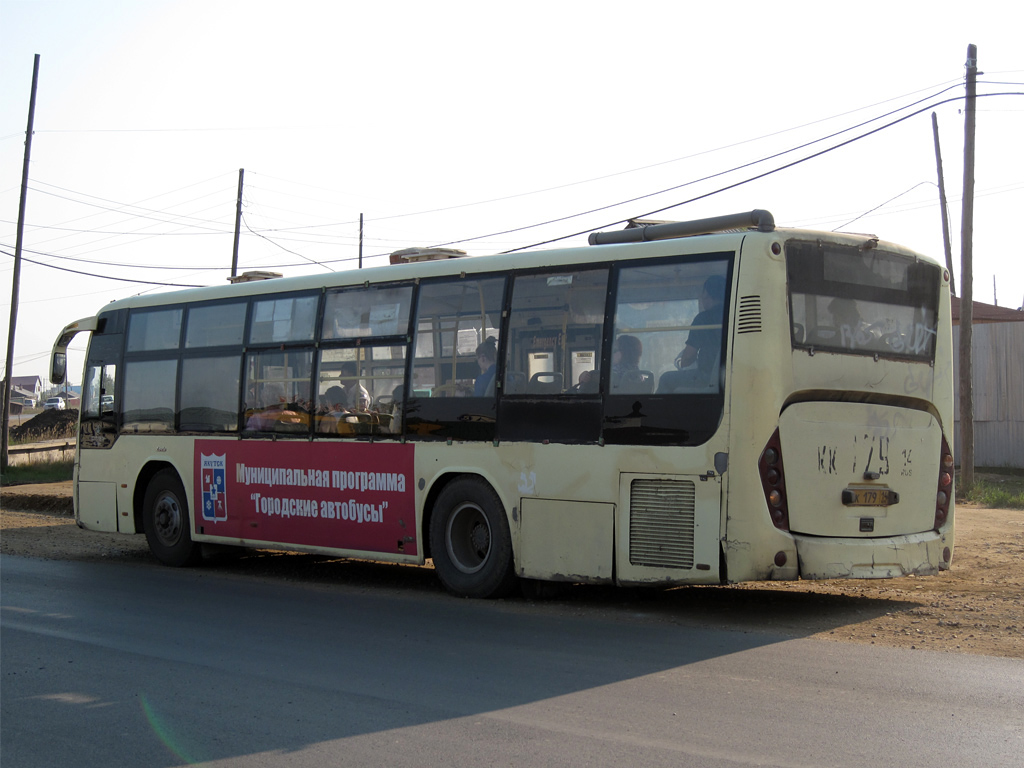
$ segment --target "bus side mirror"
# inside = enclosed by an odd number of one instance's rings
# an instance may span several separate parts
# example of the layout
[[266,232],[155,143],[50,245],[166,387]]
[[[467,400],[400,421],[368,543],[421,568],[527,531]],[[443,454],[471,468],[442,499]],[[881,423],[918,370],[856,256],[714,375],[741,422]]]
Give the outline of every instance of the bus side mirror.
[[55,352],[52,356],[51,360],[50,379],[51,383],[57,385],[64,383],[66,374],[66,353],[62,352]]

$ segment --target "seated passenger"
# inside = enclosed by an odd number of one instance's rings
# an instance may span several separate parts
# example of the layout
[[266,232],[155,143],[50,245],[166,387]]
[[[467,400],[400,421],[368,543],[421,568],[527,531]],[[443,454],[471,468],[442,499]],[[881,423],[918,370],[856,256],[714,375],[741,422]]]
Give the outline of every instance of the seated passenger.
[[622,389],[629,391],[633,390],[635,385],[642,381],[639,364],[643,351],[642,343],[637,337],[625,334],[618,337],[613,347],[611,374],[611,388],[613,392]]
[[683,349],[675,359],[676,371],[665,372],[659,381],[658,394],[662,394],[717,386],[717,369],[719,365],[722,339],[723,308],[726,285],[724,277],[712,274],[705,282],[698,303],[700,310],[690,323],[693,327],[689,332]]
[[585,370],[579,375],[577,384],[572,387],[570,391],[578,393],[591,394],[599,392],[599,370]]
[[354,361],[347,361],[342,364],[339,378],[344,395],[343,410],[351,412],[364,412],[369,409],[370,401],[369,393],[360,383],[358,377],[358,364]]
[[301,416],[293,410],[289,409],[285,399],[284,385],[280,382],[267,382],[262,385],[259,403],[253,405],[251,414],[246,422],[245,429],[256,431],[273,431],[282,423],[296,423]]
[[477,361],[482,373],[475,379],[473,395],[477,397],[493,397],[495,390],[496,356],[496,341],[493,337],[489,337],[477,347],[476,352]]
[[706,374],[709,379],[721,349],[722,332],[721,327],[723,319],[722,314],[725,289],[725,279],[719,275],[713,275],[705,281],[698,303],[700,310],[692,322],[692,326],[717,326],[717,328],[694,328],[689,333],[684,348],[675,360],[676,368],[682,370],[696,363],[698,374]]

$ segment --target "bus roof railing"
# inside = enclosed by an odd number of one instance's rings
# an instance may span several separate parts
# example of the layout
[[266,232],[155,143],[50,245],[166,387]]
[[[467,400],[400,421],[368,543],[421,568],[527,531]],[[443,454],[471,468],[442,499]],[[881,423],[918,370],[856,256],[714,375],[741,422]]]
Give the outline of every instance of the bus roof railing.
[[754,228],[762,232],[770,232],[775,230],[774,218],[770,212],[758,209],[753,211],[695,220],[651,225],[606,232],[592,232],[588,239],[590,245],[597,245],[670,239],[733,230]]

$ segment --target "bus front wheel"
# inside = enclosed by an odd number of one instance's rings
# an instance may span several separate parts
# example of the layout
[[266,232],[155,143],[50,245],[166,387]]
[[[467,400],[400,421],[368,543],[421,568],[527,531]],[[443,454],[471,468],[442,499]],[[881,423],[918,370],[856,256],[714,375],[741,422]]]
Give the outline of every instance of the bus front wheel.
[[164,564],[174,566],[192,565],[198,562],[201,554],[200,546],[190,539],[190,518],[187,499],[181,482],[176,472],[170,469],[163,469],[153,477],[146,490],[143,513],[143,526],[151,552]]
[[488,484],[479,478],[465,477],[450,482],[437,497],[430,524],[430,541],[434,566],[443,585],[451,592],[460,596],[479,598],[505,597],[516,585],[510,530],[500,498]]

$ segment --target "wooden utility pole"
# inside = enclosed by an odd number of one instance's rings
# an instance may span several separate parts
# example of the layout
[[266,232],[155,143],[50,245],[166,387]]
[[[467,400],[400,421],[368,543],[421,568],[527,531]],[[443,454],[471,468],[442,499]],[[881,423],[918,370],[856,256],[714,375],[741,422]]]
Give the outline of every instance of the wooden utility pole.
[[951,293],[956,296],[956,290],[951,250],[950,230],[941,154],[936,112],[931,112],[934,143],[937,167],[938,185],[939,192],[943,235],[946,264],[950,277]]
[[966,66],[965,130],[961,246],[961,285],[959,353],[959,374],[961,454],[959,458],[962,485],[966,490],[974,485],[974,421],[972,368],[973,314],[973,216],[975,145],[977,54],[977,46],[971,43],[968,47]]
[[0,438],[0,466],[6,471],[8,464],[10,402],[12,386],[15,339],[20,288],[21,259],[27,196],[27,183],[29,172],[40,55],[36,54],[34,58],[34,64],[27,127],[16,239],[15,257],[13,274],[8,343],[6,357],[6,372],[3,385],[2,428]]
[[236,214],[231,272],[231,277],[235,277],[237,273],[238,253],[239,245],[242,201],[244,173],[244,169],[239,169],[238,185],[236,205]]

